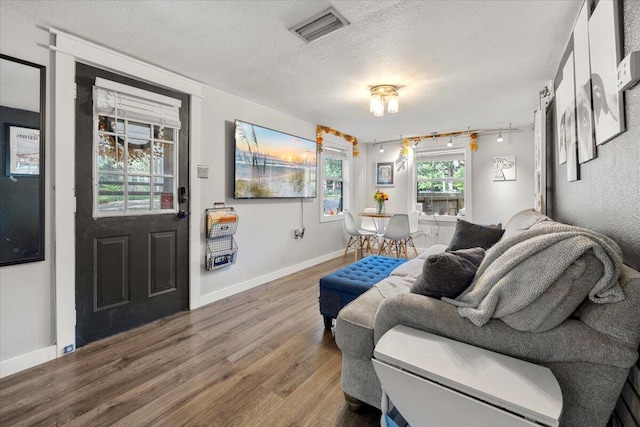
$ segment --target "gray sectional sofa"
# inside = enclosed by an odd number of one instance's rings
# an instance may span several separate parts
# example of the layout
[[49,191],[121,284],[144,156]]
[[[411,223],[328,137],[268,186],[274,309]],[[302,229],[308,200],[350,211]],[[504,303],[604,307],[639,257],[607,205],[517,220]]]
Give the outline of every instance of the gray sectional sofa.
[[[400,324],[453,339],[548,367],[556,376],[563,394],[562,426],[605,426],[615,405],[629,369],[637,361],[640,338],[640,273],[623,264],[615,265],[616,286],[624,295],[624,300],[603,304],[591,293],[586,299],[584,292],[577,301],[574,289],[593,289],[600,285],[600,279],[611,272],[611,265],[604,263],[597,249],[588,249],[562,271],[549,289],[520,311],[501,317],[498,309],[484,325],[478,326],[472,322],[474,316],[461,317],[462,309],[444,301],[408,292],[411,286],[422,272],[424,263],[428,256],[446,250],[446,245],[434,245],[416,258],[396,268],[389,276],[340,311],[335,328],[336,343],[342,352],[342,385],[349,408],[356,409],[361,401],[380,409],[381,387],[371,361],[376,343],[390,329]],[[487,251],[486,259],[513,256],[513,251],[508,251],[511,242],[530,248],[533,241],[522,237],[539,234],[536,230],[563,230],[561,225],[531,209],[514,215],[505,226],[505,233],[500,242]],[[545,311],[543,320],[535,321],[537,310]],[[529,330],[523,325],[523,319],[535,325]],[[475,279],[483,270],[482,264]],[[548,259],[549,266],[555,261]]]

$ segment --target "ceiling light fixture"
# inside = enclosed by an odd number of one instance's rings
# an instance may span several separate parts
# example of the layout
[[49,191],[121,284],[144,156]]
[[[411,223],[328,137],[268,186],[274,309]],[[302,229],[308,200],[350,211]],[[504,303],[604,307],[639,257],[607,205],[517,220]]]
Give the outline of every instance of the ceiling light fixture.
[[452,141],[453,135],[451,135],[450,138],[449,142],[447,143],[447,147],[451,147],[453,146],[453,142]]
[[374,115],[376,117],[381,117],[384,115],[385,103],[387,106],[387,111],[390,113],[397,113],[399,109],[399,87],[391,85],[378,85],[370,88],[370,110]]
[[496,141],[499,143],[503,142],[504,139],[501,133],[501,129],[499,129],[498,134]]
[[380,148],[379,151],[380,153],[384,153],[384,149],[382,144],[380,144]]

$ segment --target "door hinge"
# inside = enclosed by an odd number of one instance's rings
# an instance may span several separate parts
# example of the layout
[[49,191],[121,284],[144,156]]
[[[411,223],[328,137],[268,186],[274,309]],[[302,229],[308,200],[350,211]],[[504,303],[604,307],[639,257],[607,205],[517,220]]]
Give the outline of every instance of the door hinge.
[[73,212],[76,213],[77,201],[77,199],[74,195],[73,200]]
[[74,90],[73,92],[74,100],[78,99],[77,98],[77,83],[74,83]]

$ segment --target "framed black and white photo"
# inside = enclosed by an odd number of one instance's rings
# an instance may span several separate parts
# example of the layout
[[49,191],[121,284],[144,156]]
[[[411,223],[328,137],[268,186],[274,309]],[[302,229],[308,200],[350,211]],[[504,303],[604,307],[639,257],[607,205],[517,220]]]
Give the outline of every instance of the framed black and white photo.
[[377,162],[376,165],[376,186],[394,186],[394,162]]
[[564,102],[563,91],[565,85],[561,81],[556,88],[555,102],[556,120],[556,138],[558,158],[558,163],[562,164],[566,163],[566,146],[565,137],[566,133],[565,131]]
[[584,163],[596,157],[596,149],[594,129],[591,90],[591,70],[589,56],[589,31],[588,24],[590,8],[588,2],[584,2],[573,31],[573,44],[575,71],[576,119],[577,125],[578,159],[579,163]]
[[32,175],[37,176],[40,172],[40,131],[36,128],[31,128],[12,125],[7,125],[6,129],[8,138],[7,159],[7,164],[6,175]]
[[625,130],[623,98],[619,94],[616,88],[617,72],[617,67],[621,59],[621,29],[619,23],[619,12],[620,4],[618,0],[611,1],[599,1],[588,22],[590,62],[591,68],[591,78],[596,144],[601,145],[621,133]]
[[539,212],[546,212],[546,158],[546,107],[546,103],[545,98],[542,98],[539,106],[534,113],[534,209]]
[[494,157],[493,162],[493,181],[516,181],[516,156],[511,155],[509,156],[502,156]]
[[577,136],[576,121],[576,106],[574,76],[574,55],[572,51],[569,55],[563,69],[563,83],[564,91],[563,95],[564,115],[565,140],[566,150],[567,176],[568,181],[574,181],[578,180]]

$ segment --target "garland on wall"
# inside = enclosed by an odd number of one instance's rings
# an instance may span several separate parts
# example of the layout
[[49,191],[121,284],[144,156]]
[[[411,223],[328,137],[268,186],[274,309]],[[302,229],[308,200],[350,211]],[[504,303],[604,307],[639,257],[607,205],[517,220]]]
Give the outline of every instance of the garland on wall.
[[408,146],[409,142],[407,139],[403,139],[402,141],[401,150],[401,157],[405,159],[407,158],[408,154]]
[[476,152],[478,148],[478,143],[477,145],[478,138],[478,134],[476,133],[471,133],[470,136],[470,140],[469,144],[470,148],[473,152]]
[[345,134],[329,127],[320,125],[317,125],[316,133],[316,137],[317,147],[318,152],[322,152],[323,140],[323,133],[333,134],[334,135],[342,138],[353,145],[353,156],[356,157],[359,155],[358,142],[356,138],[350,135]]

